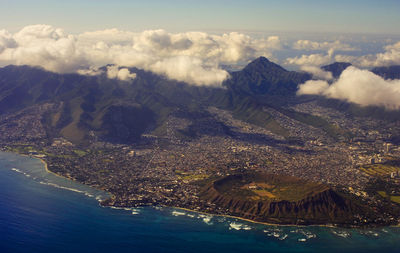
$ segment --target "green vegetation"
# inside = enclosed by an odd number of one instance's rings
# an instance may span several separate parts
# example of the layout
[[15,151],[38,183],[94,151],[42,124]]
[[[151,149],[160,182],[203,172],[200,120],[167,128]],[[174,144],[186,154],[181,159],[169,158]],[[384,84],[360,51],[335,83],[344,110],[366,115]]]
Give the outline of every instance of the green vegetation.
[[278,201],[282,200],[291,201],[298,201],[315,194],[329,189],[326,185],[310,182],[295,178],[286,176],[282,176],[262,174],[243,174],[239,175],[235,175],[224,178],[214,183],[215,187],[222,195],[233,196],[243,199],[260,200],[271,200]]
[[390,175],[390,173],[399,171],[400,169],[400,167],[395,165],[394,164],[389,162],[390,163],[374,164],[361,166],[360,169],[361,170],[366,173],[372,176],[379,177],[384,177]]
[[18,154],[23,154],[31,152],[35,152],[34,148],[32,146],[24,144],[19,144],[11,147],[7,147],[7,149],[9,152],[20,153]]
[[203,180],[205,180],[210,177],[209,175],[205,174],[200,174],[185,172],[181,170],[175,170],[175,174],[177,175],[179,179],[184,180],[190,182],[198,181]]
[[387,192],[383,191],[377,191],[378,194],[384,198],[396,203],[400,204],[400,196],[398,195],[389,195]]
[[195,181],[207,179],[209,176],[210,175],[202,174],[189,174],[191,175],[187,175],[180,178],[183,180],[185,180],[190,182]]
[[289,117],[301,122],[312,126],[324,130],[328,135],[337,140],[340,136],[349,137],[350,137],[350,134],[339,127],[331,124],[324,119],[320,117],[304,113],[298,112],[292,110],[288,110],[280,108],[279,111]]
[[88,153],[86,151],[80,150],[74,150],[74,153],[81,157],[82,156],[84,156]]
[[400,196],[390,196],[390,200],[393,202],[400,204]]
[[388,194],[384,191],[377,191],[378,194],[383,197],[386,198],[388,197]]
[[369,195],[375,195],[375,194],[389,201],[400,204],[400,193],[398,185],[394,182],[386,180],[381,179],[380,177],[377,177],[373,179],[367,184],[366,190]]
[[258,126],[263,127],[269,130],[274,133],[285,137],[289,136],[289,132],[275,121],[270,114],[262,110],[262,106],[257,106],[247,99],[237,105],[233,112],[233,116],[236,118]]
[[71,100],[69,107],[70,105],[72,114],[71,115],[72,121],[59,132],[67,139],[74,143],[81,143],[85,136],[85,132],[78,125],[80,118],[81,114],[82,116],[83,111],[80,106],[81,104],[81,98]]

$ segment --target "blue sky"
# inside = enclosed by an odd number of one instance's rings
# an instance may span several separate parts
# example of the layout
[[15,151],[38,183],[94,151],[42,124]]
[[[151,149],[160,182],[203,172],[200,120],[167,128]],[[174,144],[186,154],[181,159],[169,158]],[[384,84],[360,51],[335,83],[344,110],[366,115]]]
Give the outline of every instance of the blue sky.
[[69,32],[78,32],[108,28],[116,28],[134,31],[138,31],[161,28],[172,32],[193,30],[214,31],[272,31],[310,32],[365,33],[400,34],[398,26],[400,22],[400,0],[333,0],[329,1],[303,0],[277,0],[273,1],[263,0],[204,0],[200,1],[190,0],[149,0],[143,1],[129,0],[70,0],[66,1],[34,0],[0,0],[0,29],[15,31],[27,25],[34,24],[48,24],[63,28]]

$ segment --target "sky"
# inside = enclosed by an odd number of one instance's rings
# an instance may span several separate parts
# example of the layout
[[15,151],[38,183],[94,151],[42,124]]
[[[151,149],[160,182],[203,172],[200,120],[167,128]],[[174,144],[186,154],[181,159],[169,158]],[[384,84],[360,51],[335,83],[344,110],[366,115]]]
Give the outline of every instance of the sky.
[[334,0],[330,1],[314,0],[183,0],[112,0],[70,0],[66,1],[44,0],[0,0],[0,27],[13,32],[32,24],[48,24],[58,27],[62,27],[67,31],[72,33],[109,28],[115,28],[133,31],[140,31],[150,29],[164,29],[172,32],[191,31],[270,31],[360,33],[400,34],[398,27],[400,23],[400,0]]

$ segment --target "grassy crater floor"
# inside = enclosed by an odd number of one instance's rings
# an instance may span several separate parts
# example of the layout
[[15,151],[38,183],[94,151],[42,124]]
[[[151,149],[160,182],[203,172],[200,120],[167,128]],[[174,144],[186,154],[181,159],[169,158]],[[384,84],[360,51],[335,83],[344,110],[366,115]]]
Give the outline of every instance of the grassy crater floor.
[[234,175],[215,181],[214,184],[215,189],[221,194],[227,196],[234,196],[237,198],[251,200],[270,200],[279,201],[284,200],[293,202],[301,200],[309,196],[311,196],[329,189],[329,187],[325,185],[317,183],[305,181],[300,179],[287,176],[278,175],[262,174],[254,173],[256,174],[248,174]]

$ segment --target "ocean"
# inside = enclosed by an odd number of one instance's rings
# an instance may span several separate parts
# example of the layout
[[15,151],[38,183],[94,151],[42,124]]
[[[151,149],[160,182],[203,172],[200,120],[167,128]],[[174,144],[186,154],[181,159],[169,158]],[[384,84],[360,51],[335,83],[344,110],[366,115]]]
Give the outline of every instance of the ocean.
[[0,252],[146,252],[293,252],[400,252],[400,228],[390,227],[371,229],[350,229],[319,227],[269,226],[247,222],[238,219],[207,215],[171,208],[161,208],[147,207],[132,209],[117,209],[100,207],[98,201],[109,196],[106,193],[46,172],[40,160],[10,153],[0,152]]

